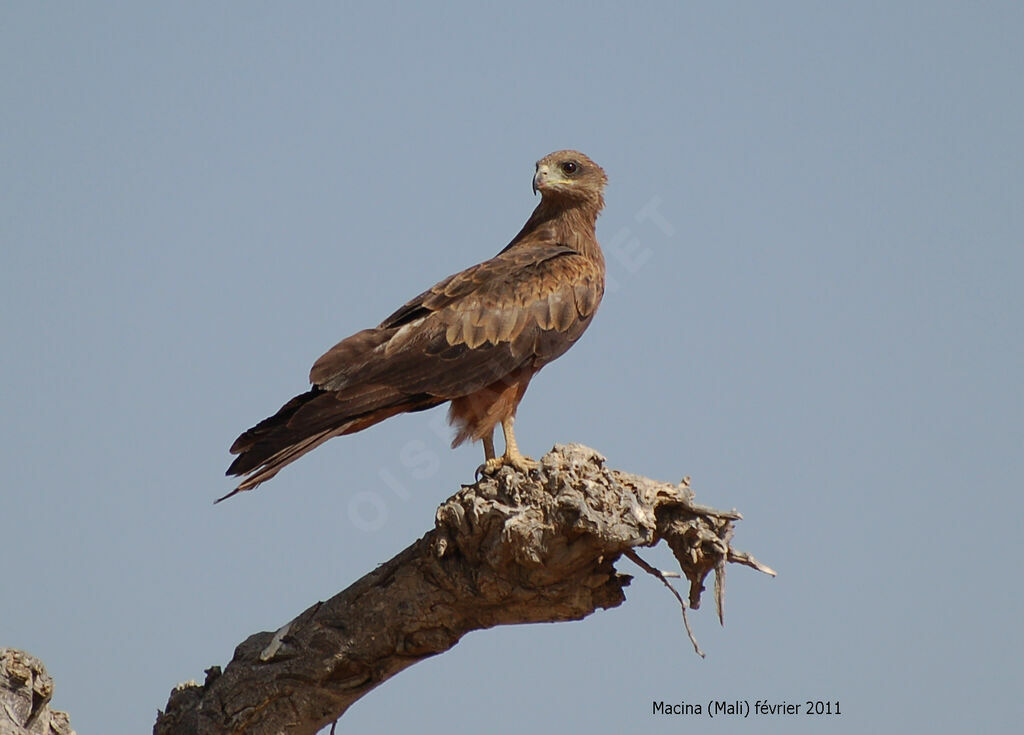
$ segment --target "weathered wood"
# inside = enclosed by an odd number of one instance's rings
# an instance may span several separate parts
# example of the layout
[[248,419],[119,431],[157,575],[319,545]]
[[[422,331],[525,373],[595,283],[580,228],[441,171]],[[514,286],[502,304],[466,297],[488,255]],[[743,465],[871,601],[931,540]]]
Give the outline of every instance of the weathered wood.
[[438,509],[434,528],[396,556],[327,601],[317,603],[276,632],[256,633],[239,645],[226,669],[208,669],[205,684],[183,684],[173,691],[153,730],[156,735],[313,734],[342,715],[351,704],[393,675],[422,659],[449,650],[468,631],[510,624],[578,620],[597,610],[621,605],[630,576],[619,573],[613,565],[625,551],[667,540],[690,583],[690,606],[698,606],[705,576],[715,570],[720,583],[728,560],[772,571],[729,546],[733,524],[741,515],[696,505],[688,483],[675,485],[605,468],[603,456],[581,445],[557,446],[528,477],[507,467],[457,492]]
[[10,648],[0,648],[0,735],[75,735],[66,713],[49,709],[49,705],[54,691],[54,683],[40,660],[22,651]]

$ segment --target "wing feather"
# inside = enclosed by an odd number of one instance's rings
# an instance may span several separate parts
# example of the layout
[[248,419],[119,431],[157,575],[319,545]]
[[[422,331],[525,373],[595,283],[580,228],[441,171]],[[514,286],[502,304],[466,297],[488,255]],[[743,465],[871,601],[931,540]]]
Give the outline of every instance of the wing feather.
[[601,297],[603,288],[601,289],[595,288],[593,281],[590,279],[575,283],[573,287],[574,298],[577,310],[581,317],[586,317],[593,314]]
[[522,309],[514,306],[507,306],[494,312],[491,317],[491,322],[495,328],[494,337],[490,340],[495,344],[508,341],[522,313]]
[[461,320],[462,326],[462,341],[471,349],[475,349],[481,346],[486,340],[486,329],[485,325],[478,322],[477,316],[472,310],[464,313]]
[[534,324],[542,330],[546,330],[552,327],[551,313],[549,299],[547,294],[534,293],[528,307],[528,312]]
[[576,307],[571,285],[550,293],[547,298],[552,327],[558,332],[566,332],[579,317]]

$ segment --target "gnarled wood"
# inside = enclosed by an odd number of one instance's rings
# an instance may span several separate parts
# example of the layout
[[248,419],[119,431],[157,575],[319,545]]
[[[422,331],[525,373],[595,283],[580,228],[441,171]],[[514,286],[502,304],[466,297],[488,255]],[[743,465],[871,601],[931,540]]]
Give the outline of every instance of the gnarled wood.
[[696,505],[690,486],[659,482],[604,467],[604,457],[581,445],[558,446],[543,458],[539,470],[526,475],[507,467],[457,492],[438,509],[434,528],[413,544],[329,600],[315,604],[279,630],[254,634],[238,646],[226,670],[208,669],[205,683],[176,687],[153,729],[156,735],[209,735],[226,733],[311,735],[341,716],[350,705],[385,680],[422,659],[449,650],[467,632],[499,625],[577,620],[593,612],[621,604],[631,577],[616,571],[614,564],[624,552],[666,540],[690,583],[690,607],[697,607],[706,575],[714,570],[719,603],[726,561],[743,563],[768,572],[772,571],[729,545],[737,514]]
[[22,651],[10,648],[0,648],[0,735],[75,735],[66,713],[49,709],[49,705],[54,691],[54,682],[40,660]]

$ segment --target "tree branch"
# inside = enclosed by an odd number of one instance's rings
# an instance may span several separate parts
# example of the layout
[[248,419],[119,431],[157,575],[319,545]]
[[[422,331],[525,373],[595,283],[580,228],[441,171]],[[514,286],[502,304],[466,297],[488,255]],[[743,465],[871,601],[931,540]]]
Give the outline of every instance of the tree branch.
[[392,676],[422,659],[449,650],[467,632],[499,625],[578,620],[601,608],[618,607],[631,578],[613,568],[620,555],[639,546],[653,546],[663,538],[670,546],[690,584],[689,605],[697,608],[706,575],[716,571],[716,597],[720,612],[726,561],[743,563],[773,575],[773,571],[728,545],[739,513],[696,505],[687,481],[677,486],[605,468],[603,456],[581,445],[558,446],[541,460],[541,469],[526,476],[508,467],[465,487],[438,508],[434,528],[403,551],[324,603],[317,603],[277,631],[254,634],[238,646],[226,669],[210,668],[204,684],[189,683],[175,688],[154,727],[154,735],[218,735],[226,733],[312,735],[342,715],[352,703]]
[[49,706],[54,690],[54,683],[40,660],[22,651],[10,648],[0,648],[0,735],[76,735],[71,728],[68,715],[64,712],[51,710]]

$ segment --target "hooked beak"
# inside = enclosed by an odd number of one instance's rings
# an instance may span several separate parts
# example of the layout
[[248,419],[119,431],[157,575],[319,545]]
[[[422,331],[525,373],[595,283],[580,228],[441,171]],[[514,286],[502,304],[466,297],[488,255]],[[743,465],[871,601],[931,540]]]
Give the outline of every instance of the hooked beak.
[[544,185],[547,183],[549,170],[545,164],[544,166],[538,166],[532,184],[533,193],[536,194],[543,189]]

